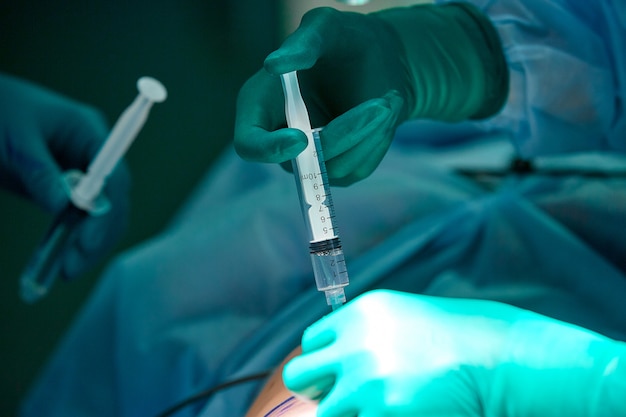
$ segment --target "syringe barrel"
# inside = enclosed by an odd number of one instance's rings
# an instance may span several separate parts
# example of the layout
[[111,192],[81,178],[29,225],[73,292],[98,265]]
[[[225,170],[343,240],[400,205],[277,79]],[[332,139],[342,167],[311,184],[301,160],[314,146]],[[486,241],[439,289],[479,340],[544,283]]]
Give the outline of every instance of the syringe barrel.
[[[328,305],[332,305],[345,302],[345,295],[342,290],[338,291],[349,284],[349,279],[343,252],[339,238],[334,238],[329,240],[310,243],[310,252],[314,273],[317,289],[326,293]],[[342,299],[334,300],[328,299],[328,294],[335,294]]]
[[309,241],[323,241],[338,237],[338,231],[335,225],[335,218],[333,202],[320,141],[320,128],[311,130],[312,138],[306,150],[293,160],[293,168],[298,190],[302,211],[307,229]]
[[87,212],[76,207],[69,202],[67,207],[59,214],[42,239],[20,278],[20,294],[23,301],[30,304],[37,301],[48,293],[61,271],[63,258],[61,254],[70,247],[75,238],[77,226],[88,216]]

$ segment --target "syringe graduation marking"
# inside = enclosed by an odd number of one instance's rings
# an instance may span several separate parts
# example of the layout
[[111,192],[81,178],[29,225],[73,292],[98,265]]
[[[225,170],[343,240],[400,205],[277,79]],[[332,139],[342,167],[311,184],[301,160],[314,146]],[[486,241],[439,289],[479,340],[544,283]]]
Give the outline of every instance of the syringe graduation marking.
[[[305,201],[308,206],[308,214],[312,235],[312,240],[315,241],[330,239],[337,237],[337,232],[334,225],[334,212],[332,208],[332,197],[329,191],[329,184],[327,178],[327,174],[323,160],[323,155],[319,141],[319,136],[312,131],[306,132],[309,141],[307,148],[296,158],[296,162],[300,175],[300,183]],[[317,206],[317,213],[314,212]]]
[[[328,184],[324,180],[324,176],[320,167],[318,159],[314,155],[309,148],[315,149],[315,144],[311,137],[306,149],[295,159],[300,173],[300,180],[303,195],[305,202],[308,206],[308,211],[311,227],[313,241],[324,240],[329,238],[336,237],[332,223],[333,216],[330,209],[330,195],[327,191]],[[327,218],[331,224],[329,228],[326,222]]]

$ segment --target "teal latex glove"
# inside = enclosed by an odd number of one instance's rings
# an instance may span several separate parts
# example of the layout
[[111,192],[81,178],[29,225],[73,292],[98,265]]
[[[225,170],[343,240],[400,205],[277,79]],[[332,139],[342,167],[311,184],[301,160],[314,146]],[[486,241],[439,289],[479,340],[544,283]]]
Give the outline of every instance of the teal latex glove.
[[[20,79],[0,74],[0,186],[31,200],[48,212],[55,214],[60,212],[70,203],[61,181],[62,172],[71,169],[85,171],[109,132],[102,116],[92,108]],[[111,203],[109,212],[101,216],[87,218],[79,227],[74,245],[63,254],[62,279],[72,279],[78,277],[109,251],[120,238],[127,225],[129,212],[129,194],[130,176],[124,163],[120,163],[108,179],[105,192]]]
[[267,57],[263,68],[246,82],[239,92],[235,130],[235,147],[240,156],[247,160],[274,163],[283,163],[296,157],[306,147],[306,137],[301,132],[286,128],[283,94],[278,74],[299,70],[300,85],[313,127],[325,127],[321,137],[329,178],[335,185],[347,185],[366,177],[374,171],[386,153],[398,125],[409,118],[425,118],[451,122],[490,116],[502,106],[507,94],[508,72],[497,34],[489,21],[473,6],[461,4],[425,5],[387,10],[367,15],[324,8],[315,9],[305,14],[299,27],[278,49]]
[[626,344],[609,339],[584,329],[504,304],[488,301],[440,298],[380,290],[364,294],[305,330],[302,342],[303,354],[289,362],[284,369],[283,376],[286,388],[313,398],[322,398],[318,410],[319,417],[426,416],[497,416],[502,417],[549,416],[626,416]]

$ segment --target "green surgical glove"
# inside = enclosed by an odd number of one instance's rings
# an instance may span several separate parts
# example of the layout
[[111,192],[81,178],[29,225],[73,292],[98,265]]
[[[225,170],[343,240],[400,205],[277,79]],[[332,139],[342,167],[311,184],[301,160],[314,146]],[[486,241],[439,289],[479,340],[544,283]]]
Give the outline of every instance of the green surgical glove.
[[299,27],[278,49],[266,58],[263,68],[246,82],[239,93],[235,131],[235,146],[240,156],[247,160],[275,163],[282,163],[296,157],[306,146],[306,138],[301,132],[286,128],[283,94],[278,74],[299,70],[300,85],[313,127],[325,127],[321,137],[329,177],[334,185],[347,185],[366,177],[374,171],[387,151],[398,125],[410,118],[423,118],[453,122],[493,115],[502,105],[507,95],[508,71],[497,34],[489,21],[475,7],[465,4],[428,5],[391,9],[367,15],[324,8],[315,9],[305,14]]
[[[87,106],[20,79],[0,74],[0,186],[31,200],[45,210],[54,214],[61,212],[70,203],[61,181],[63,171],[77,169],[84,172],[108,135],[108,129],[100,113]],[[126,227],[129,215],[129,194],[130,176],[124,163],[120,163],[108,179],[105,191],[111,205],[109,212],[100,216],[87,218],[79,227],[74,245],[63,253],[62,279],[73,279],[83,273],[113,247],[121,237]]]
[[321,398],[317,412],[320,417],[420,416],[441,417],[458,416],[541,417],[616,416],[626,415],[626,345],[581,328],[501,303],[478,300],[441,298],[379,290],[361,296],[308,328],[302,339],[302,355],[291,360],[284,369],[283,378],[288,389],[312,398]]

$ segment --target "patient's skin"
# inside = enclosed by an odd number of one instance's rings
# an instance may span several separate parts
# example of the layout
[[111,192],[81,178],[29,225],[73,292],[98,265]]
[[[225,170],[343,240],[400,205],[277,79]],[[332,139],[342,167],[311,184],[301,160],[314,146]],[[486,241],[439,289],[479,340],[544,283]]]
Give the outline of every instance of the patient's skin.
[[255,400],[251,407],[247,412],[246,417],[315,417],[317,407],[316,403],[308,401],[299,397],[295,397],[293,393],[287,390],[284,385],[282,379],[282,371],[285,364],[293,357],[301,353],[299,346],[288,355],[272,375]]

